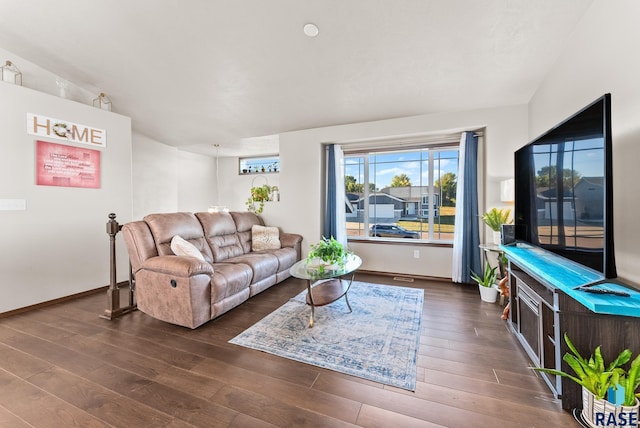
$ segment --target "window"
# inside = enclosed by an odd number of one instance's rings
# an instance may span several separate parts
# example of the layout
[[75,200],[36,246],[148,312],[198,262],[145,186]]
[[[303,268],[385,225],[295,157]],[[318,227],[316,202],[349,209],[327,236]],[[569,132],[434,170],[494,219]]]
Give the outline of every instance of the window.
[[444,144],[439,146],[432,145],[411,149],[345,153],[346,226],[348,238],[379,240],[411,240],[453,242],[457,178],[459,158],[458,144]]
[[239,158],[239,174],[275,173],[279,172],[279,155],[273,155],[270,156]]

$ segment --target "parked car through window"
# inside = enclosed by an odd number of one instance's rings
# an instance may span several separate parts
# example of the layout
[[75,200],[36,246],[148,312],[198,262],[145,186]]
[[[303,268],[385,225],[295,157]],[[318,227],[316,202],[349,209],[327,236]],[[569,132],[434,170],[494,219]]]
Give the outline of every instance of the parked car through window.
[[391,225],[375,224],[371,226],[370,236],[375,237],[388,237],[403,238],[420,239],[420,233],[414,231],[410,231],[402,227],[395,225]]

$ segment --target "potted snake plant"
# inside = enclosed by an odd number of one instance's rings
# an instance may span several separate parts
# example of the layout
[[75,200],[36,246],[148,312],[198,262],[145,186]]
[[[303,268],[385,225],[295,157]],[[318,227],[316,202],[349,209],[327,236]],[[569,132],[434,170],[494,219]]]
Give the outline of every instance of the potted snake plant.
[[497,300],[498,290],[495,286],[496,281],[498,276],[497,271],[497,266],[493,268],[487,260],[482,276],[481,276],[471,271],[471,278],[477,283],[480,292],[481,300],[486,302],[493,303]]
[[640,393],[636,393],[640,385],[640,354],[631,363],[628,371],[622,367],[631,360],[632,352],[628,349],[624,349],[608,366],[604,360],[600,347],[596,347],[593,354],[588,358],[582,357],[565,332],[564,339],[570,351],[564,354],[563,359],[572,370],[573,374],[567,373],[559,370],[544,368],[533,368],[535,370],[570,379],[582,387],[582,394],[583,408],[580,416],[591,426],[637,426],[639,419]]

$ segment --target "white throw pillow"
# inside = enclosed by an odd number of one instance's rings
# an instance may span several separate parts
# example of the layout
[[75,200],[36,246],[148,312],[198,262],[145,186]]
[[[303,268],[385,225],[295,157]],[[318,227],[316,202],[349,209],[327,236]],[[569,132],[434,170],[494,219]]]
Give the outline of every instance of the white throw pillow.
[[277,249],[281,248],[281,243],[279,239],[279,229],[276,227],[268,227],[257,225],[252,225],[252,251],[258,251],[272,249]]
[[204,257],[202,254],[195,246],[178,235],[177,235],[172,238],[170,247],[174,254],[180,256],[188,256],[195,257],[202,261],[205,261]]

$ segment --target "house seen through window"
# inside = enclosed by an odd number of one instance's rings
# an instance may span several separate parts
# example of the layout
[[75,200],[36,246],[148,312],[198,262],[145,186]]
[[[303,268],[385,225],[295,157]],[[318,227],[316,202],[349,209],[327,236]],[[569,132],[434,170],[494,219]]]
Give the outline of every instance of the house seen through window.
[[457,145],[445,145],[441,147],[431,145],[423,148],[352,153],[345,152],[346,229],[349,238],[380,240],[412,240],[453,242],[459,150]]

